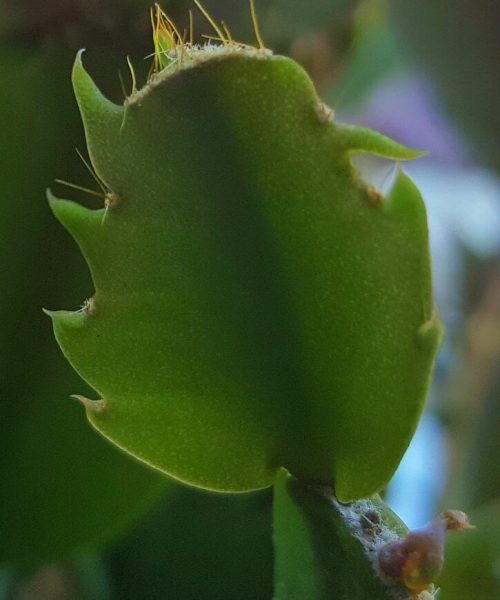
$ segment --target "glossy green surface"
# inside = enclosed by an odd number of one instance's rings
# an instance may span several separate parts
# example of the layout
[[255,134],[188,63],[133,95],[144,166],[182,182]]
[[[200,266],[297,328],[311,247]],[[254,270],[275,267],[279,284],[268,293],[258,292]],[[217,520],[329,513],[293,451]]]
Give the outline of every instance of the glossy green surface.
[[167,76],[118,107],[102,97],[78,59],[72,73],[93,166],[118,200],[107,210],[92,211],[69,201],[50,198],[53,211],[78,242],[90,267],[96,291],[86,310],[51,312],[57,339],[68,359],[104,400],[85,403],[90,421],[106,437],[147,463],[191,485],[222,491],[244,491],[271,486],[281,465],[306,481],[333,482],[339,499],[346,501],[375,493],[390,479],[413,433],[421,411],[441,329],[433,313],[425,209],[415,186],[400,172],[391,192],[383,199],[366,187],[351,166],[350,153],[366,151],[397,159],[413,158],[418,154],[368,130],[336,125],[329,119],[304,71],[290,60],[253,51],[225,54]]

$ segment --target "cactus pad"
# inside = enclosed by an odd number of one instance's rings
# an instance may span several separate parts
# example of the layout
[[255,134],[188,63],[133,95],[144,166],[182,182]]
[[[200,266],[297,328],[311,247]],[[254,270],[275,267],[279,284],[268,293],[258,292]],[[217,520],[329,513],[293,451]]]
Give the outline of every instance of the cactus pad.
[[417,189],[401,171],[385,198],[366,185],[351,164],[352,152],[369,152],[398,160],[414,158],[416,153],[370,130],[335,124],[331,112],[320,102],[306,73],[294,62],[263,49],[234,45],[183,48],[182,60],[172,61],[119,107],[103,97],[77,58],[72,75],[93,166],[109,190],[105,208],[93,211],[69,201],[49,197],[54,213],[78,243],[90,267],[96,292],[81,310],[51,312],[56,337],[69,361],[100,395],[100,401],[84,400],[89,420],[105,437],[151,466],[193,486],[222,491],[247,491],[272,485],[281,466],[305,481],[333,484],[340,500],[347,501],[370,495],[385,485],[395,470],[418,422],[440,334],[439,323],[433,311],[425,209]]

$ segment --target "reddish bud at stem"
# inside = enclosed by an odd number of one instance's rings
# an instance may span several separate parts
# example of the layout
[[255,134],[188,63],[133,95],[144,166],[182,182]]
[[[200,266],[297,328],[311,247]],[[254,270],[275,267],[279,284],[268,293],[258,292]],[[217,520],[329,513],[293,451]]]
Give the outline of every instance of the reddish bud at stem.
[[444,560],[444,545],[447,531],[454,531],[471,528],[467,515],[460,511],[451,510],[444,513],[421,529],[417,529],[409,532],[406,538],[388,544],[382,547],[379,553],[379,564],[382,571],[389,578],[403,583],[410,592],[417,594],[428,588],[437,578],[441,572]]

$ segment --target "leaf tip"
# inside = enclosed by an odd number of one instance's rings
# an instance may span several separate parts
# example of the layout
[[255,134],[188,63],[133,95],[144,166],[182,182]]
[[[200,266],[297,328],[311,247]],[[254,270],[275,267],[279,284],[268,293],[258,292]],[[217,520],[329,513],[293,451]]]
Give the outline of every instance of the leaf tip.
[[70,397],[82,403],[88,415],[93,414],[97,414],[101,413],[105,410],[106,404],[105,399],[93,400],[88,398],[82,395],[72,394]]
[[80,110],[88,136],[98,136],[99,132],[94,132],[95,128],[101,128],[100,133],[106,130],[114,133],[118,133],[121,123],[123,115],[123,107],[115,104],[106,98],[99,89],[96,84],[83,65],[82,56],[84,49],[80,49],[77,54],[72,69],[72,82],[74,91]]
[[86,50],[86,48],[80,48],[77,52],[74,63],[73,67],[73,71],[76,68],[83,68],[83,64],[82,57],[83,54]]
[[72,201],[57,198],[49,190],[47,194],[49,205],[54,215],[73,237],[83,246],[89,237],[94,238],[98,237],[100,233],[102,220],[105,209],[99,209],[95,210],[91,209]]
[[48,311],[48,314],[52,320],[56,336],[64,330],[70,330],[79,329],[84,326],[86,314],[83,310],[74,311],[62,310],[57,310],[55,311]]
[[75,93],[80,105],[81,96],[84,91],[93,91],[94,93],[98,92],[94,82],[86,70],[83,64],[82,56],[85,49],[80,49],[77,53],[74,61],[71,76]]
[[337,125],[337,132],[344,150],[349,153],[368,153],[385,158],[400,161],[414,160],[420,158],[427,153],[424,151],[411,148],[399,143],[380,133],[365,127],[346,125]]

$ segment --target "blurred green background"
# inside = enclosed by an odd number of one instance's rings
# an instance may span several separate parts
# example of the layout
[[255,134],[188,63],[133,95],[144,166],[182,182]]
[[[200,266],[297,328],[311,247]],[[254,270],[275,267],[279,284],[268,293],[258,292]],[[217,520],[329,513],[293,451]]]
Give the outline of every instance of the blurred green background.
[[[77,49],[86,47],[85,64],[102,89],[115,102],[124,99],[119,76],[128,90],[131,84],[125,59],[128,55],[143,82],[150,65],[149,1],[139,0],[0,0],[0,480],[0,599],[44,600],[272,598],[271,492],[239,496],[220,496],[197,492],[166,481],[113,448],[90,429],[80,406],[67,397],[86,388],[62,357],[41,308],[78,308],[92,292],[91,278],[76,246],[51,215],[44,196],[46,187],[93,207],[103,200],[56,184],[56,177],[95,189],[96,185],[74,149],[85,151],[83,132],[70,84],[70,69]],[[492,600],[500,597],[500,474],[498,450],[500,435],[500,62],[500,3],[496,0],[308,0],[256,0],[266,46],[302,62],[322,96],[334,108],[337,120],[368,125],[406,144],[429,151],[427,157],[406,167],[428,204],[436,297],[448,334],[439,357],[427,411],[414,440],[385,496],[410,527],[421,526],[443,507],[468,510],[477,528],[472,534],[450,538],[447,564],[440,583],[442,600]],[[225,20],[237,40],[254,41],[247,0],[206,0],[204,4],[218,21]],[[389,186],[395,165],[383,160],[359,160],[357,167],[381,192]],[[161,6],[184,28],[191,3],[186,0],[164,1]],[[196,31],[209,33],[209,28],[195,9]]]

